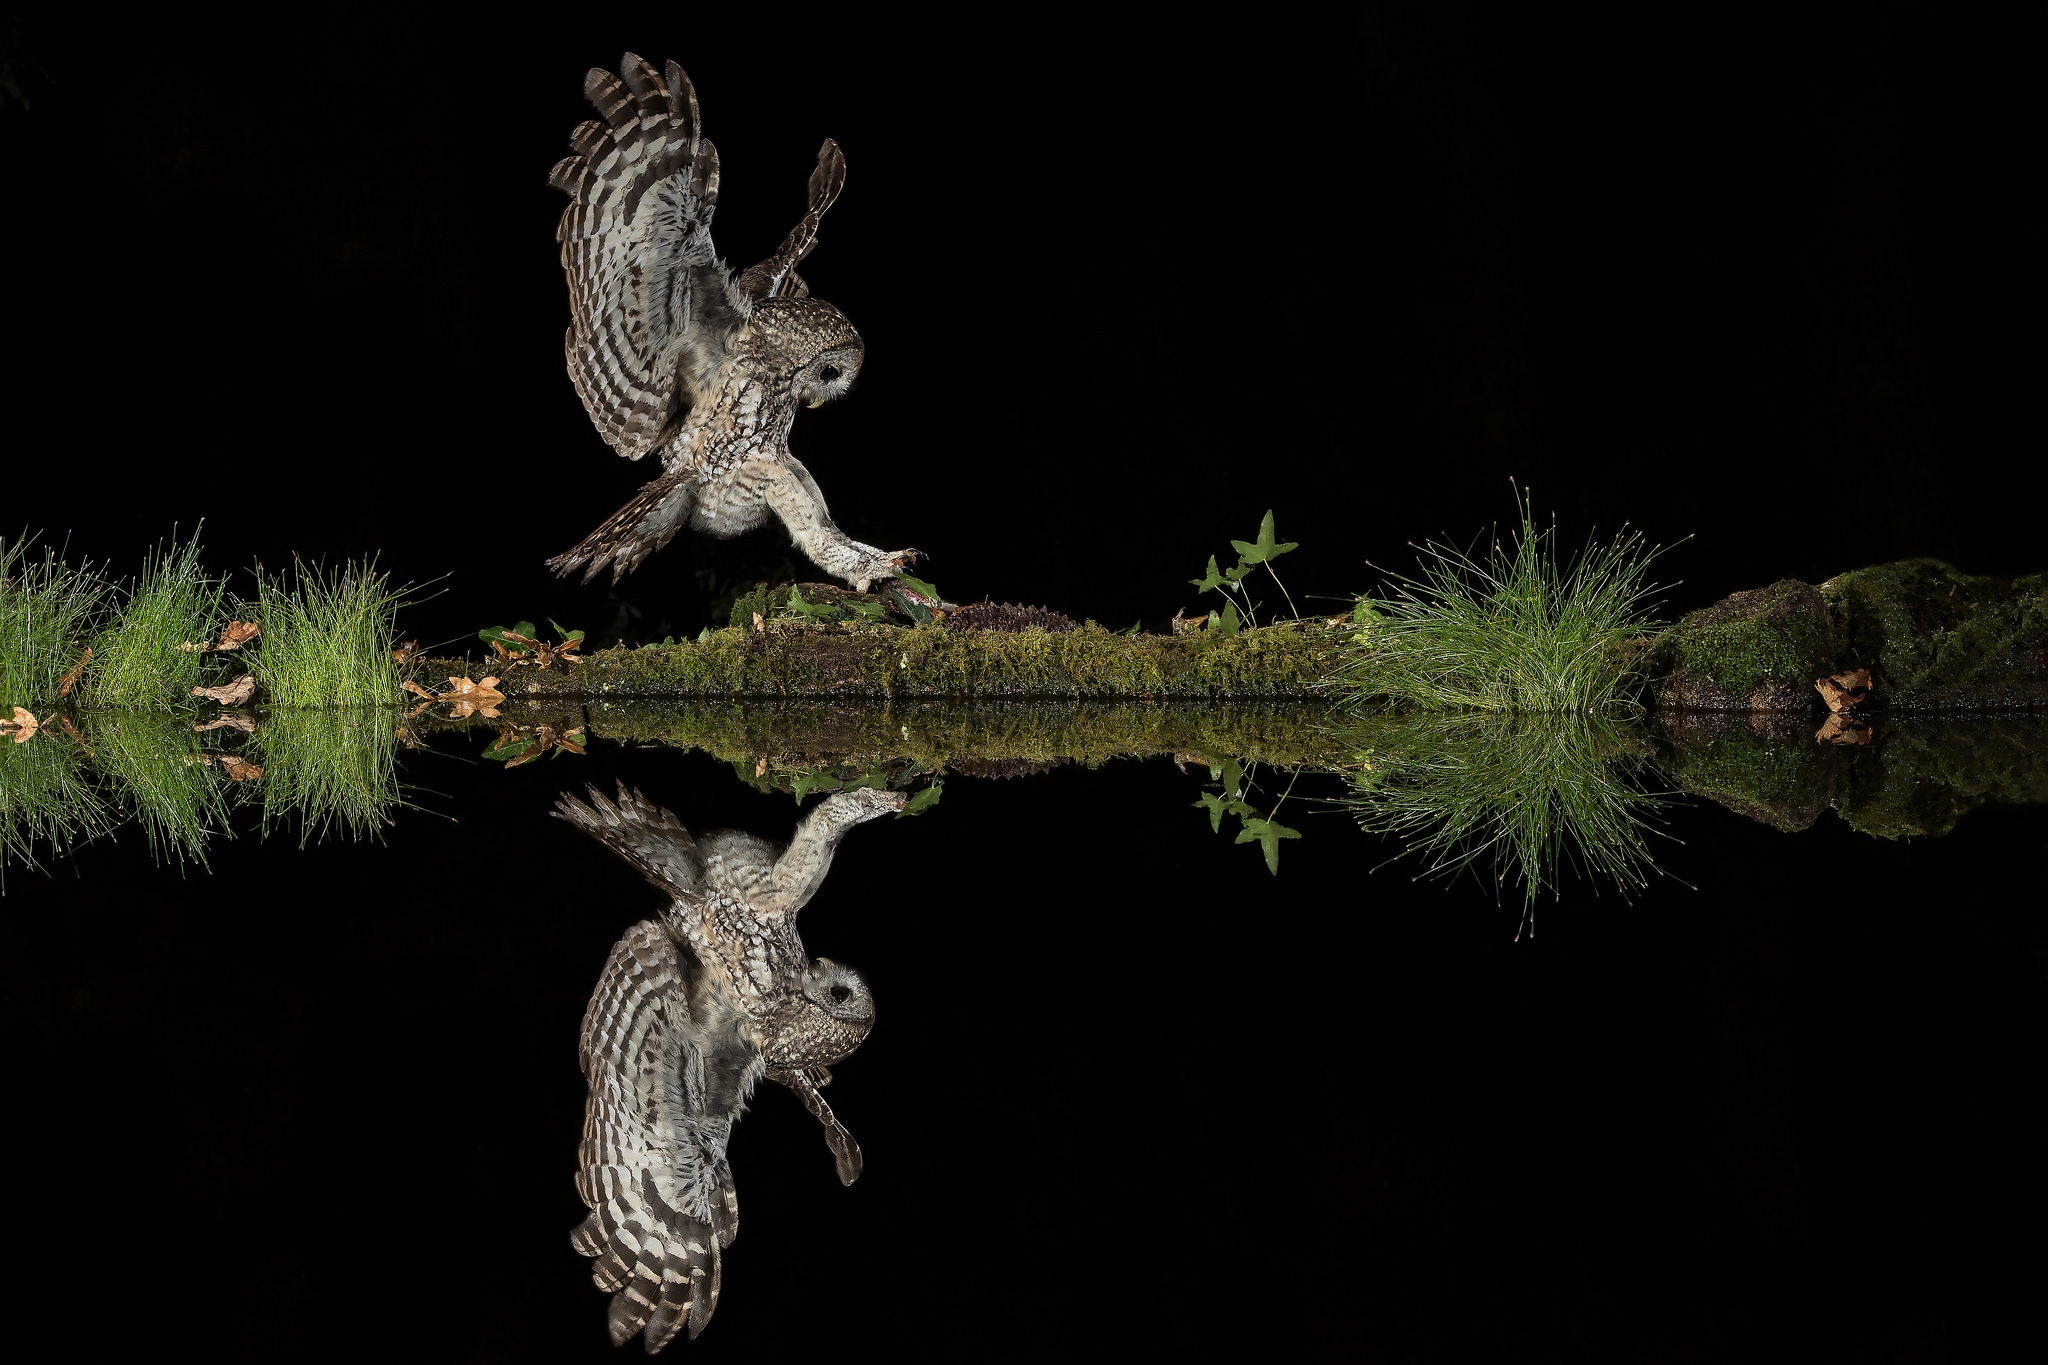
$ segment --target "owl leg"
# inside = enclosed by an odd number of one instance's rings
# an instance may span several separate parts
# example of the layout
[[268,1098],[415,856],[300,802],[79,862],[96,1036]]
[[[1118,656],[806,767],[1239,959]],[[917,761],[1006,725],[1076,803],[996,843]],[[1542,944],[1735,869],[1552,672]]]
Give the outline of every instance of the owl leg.
[[815,893],[825,877],[839,842],[853,827],[902,808],[909,798],[902,792],[863,788],[829,795],[800,820],[789,846],[775,862],[766,887],[755,890],[753,902],[758,911],[795,914]]
[[730,536],[759,524],[771,510],[784,524],[798,548],[824,571],[849,583],[857,591],[866,591],[872,583],[895,576],[918,555],[914,549],[890,552],[848,538],[831,519],[822,493],[801,462],[788,454],[773,458],[754,457],[704,484],[691,525],[714,535]]
[[861,1173],[864,1162],[858,1143],[838,1120],[830,1107],[803,1071],[772,1070],[768,1074],[769,1078],[792,1090],[821,1124],[828,1147],[833,1153],[837,1173],[843,1185],[852,1185]]

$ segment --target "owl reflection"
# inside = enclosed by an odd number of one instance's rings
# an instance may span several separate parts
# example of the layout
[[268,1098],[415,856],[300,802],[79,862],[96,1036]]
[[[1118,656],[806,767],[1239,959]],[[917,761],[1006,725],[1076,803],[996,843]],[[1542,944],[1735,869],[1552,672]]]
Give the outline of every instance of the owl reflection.
[[904,794],[866,789],[831,794],[801,821],[787,850],[737,831],[717,831],[696,841],[672,814],[621,786],[615,802],[590,789],[588,803],[564,796],[556,812],[603,842],[673,898],[664,916],[632,925],[614,947],[584,1017],[579,1057],[590,1088],[576,1186],[591,1214],[571,1235],[576,1250],[594,1259],[593,1279],[612,1296],[608,1325],[614,1345],[644,1331],[645,1350],[658,1351],[684,1329],[694,1338],[710,1318],[720,1292],[721,1254],[737,1231],[737,1203],[727,1152],[731,1129],[763,1076],[793,1090],[822,1125],[842,1183],[851,1184],[861,1172],[861,1151],[818,1092],[832,1079],[828,1068],[851,1054],[867,1036],[876,1015],[867,982],[850,966],[807,956],[796,930],[797,915],[821,885],[841,837],[860,823],[903,808]]

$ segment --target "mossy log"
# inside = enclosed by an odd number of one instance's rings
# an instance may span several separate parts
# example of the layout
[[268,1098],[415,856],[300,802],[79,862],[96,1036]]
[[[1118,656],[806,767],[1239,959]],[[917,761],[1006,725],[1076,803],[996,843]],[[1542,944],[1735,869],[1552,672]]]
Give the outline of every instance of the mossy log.
[[711,631],[701,640],[656,647],[603,649],[580,661],[543,669],[519,665],[503,668],[454,660],[429,660],[419,671],[430,677],[490,667],[509,696],[534,698],[641,699],[712,697],[1159,699],[1307,698],[1318,694],[1350,632],[1319,621],[1246,629],[1230,637],[1117,635],[1092,622],[1072,631],[954,631],[936,626],[774,620],[759,630],[735,627]]
[[1221,760],[1226,757],[1278,766],[1332,766],[1345,762],[1356,743],[1317,701],[1205,703],[880,701],[868,704],[811,700],[690,699],[670,702],[532,697],[501,702],[498,717],[449,720],[424,710],[411,724],[424,734],[455,730],[568,732],[577,729],[610,741],[694,749],[755,772],[807,771],[823,767],[909,764],[929,769],[982,765],[995,774],[1005,765],[1099,764],[1114,758],[1171,755]]
[[1820,708],[1815,679],[1860,668],[1872,673],[1872,708],[1935,711],[2041,708],[2048,705],[2048,583],[2041,574],[2014,579],[1967,575],[1936,559],[1915,559],[1855,570],[1815,586],[1791,579],[1729,597],[1687,616],[1656,639],[1650,652],[1653,702],[1661,712],[1702,711],[1812,712]]
[[[1291,622],[1221,635],[1122,635],[1091,622],[1073,631],[958,631],[939,626],[778,618],[709,632],[699,640],[655,647],[610,649],[549,667],[433,659],[418,669],[425,676],[498,674],[509,696],[539,699],[823,698],[853,699],[1266,700],[1315,698],[1327,694],[1357,629],[1344,620]],[[1913,710],[2027,709],[2048,705],[2048,583],[2041,574],[2015,579],[1967,575],[1938,560],[1918,559],[1855,570],[1816,586],[1792,579],[1725,598],[1645,642],[1646,697],[1657,711],[1811,712],[1820,708],[1815,679],[1863,667],[1872,673],[1874,707]]]

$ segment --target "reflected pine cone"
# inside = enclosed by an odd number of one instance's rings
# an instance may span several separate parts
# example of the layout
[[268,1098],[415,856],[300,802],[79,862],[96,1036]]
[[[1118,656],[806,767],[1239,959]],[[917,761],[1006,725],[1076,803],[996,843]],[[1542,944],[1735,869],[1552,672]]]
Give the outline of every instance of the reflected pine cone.
[[985,602],[967,604],[948,613],[945,622],[948,630],[1018,632],[1035,627],[1054,632],[1068,632],[1077,628],[1077,622],[1045,607],[1029,607]]

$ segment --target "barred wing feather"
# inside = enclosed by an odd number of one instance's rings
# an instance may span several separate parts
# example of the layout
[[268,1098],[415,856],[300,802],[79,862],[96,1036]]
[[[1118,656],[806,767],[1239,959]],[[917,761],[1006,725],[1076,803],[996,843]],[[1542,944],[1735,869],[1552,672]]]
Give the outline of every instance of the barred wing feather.
[[622,455],[635,460],[658,448],[673,422],[704,396],[750,306],[713,248],[710,229],[718,193],[718,156],[712,142],[702,137],[696,94],[679,66],[671,61],[663,74],[635,54],[627,53],[617,75],[593,67],[584,88],[603,120],[585,122],[570,137],[574,154],[554,166],[549,182],[572,197],[556,231],[569,287],[572,318],[564,343],[569,372],[596,428]]

